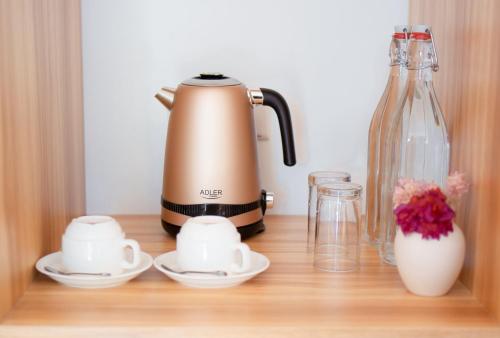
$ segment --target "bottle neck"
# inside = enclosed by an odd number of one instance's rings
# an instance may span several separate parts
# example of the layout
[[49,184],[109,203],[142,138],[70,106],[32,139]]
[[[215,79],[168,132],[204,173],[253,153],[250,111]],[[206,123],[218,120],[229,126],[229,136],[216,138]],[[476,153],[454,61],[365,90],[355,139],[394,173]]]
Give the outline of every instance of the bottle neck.
[[409,69],[408,72],[408,79],[412,81],[419,81],[432,82],[432,70],[429,66],[428,68],[418,69]]
[[399,78],[405,75],[407,71],[405,65],[406,55],[407,51],[407,47],[405,39],[400,36],[402,34],[394,34],[391,42],[389,51],[390,61],[390,78]]
[[403,65],[405,64],[407,55],[407,48],[405,40],[403,40],[394,36],[391,41],[389,53],[390,59],[390,66],[393,67]]
[[409,72],[408,76],[410,80],[425,81],[432,81],[432,77],[433,67],[435,60],[435,53],[432,44],[431,40],[425,40],[411,39],[408,46],[408,53],[407,68]]
[[407,71],[406,66],[405,68],[404,64],[398,64],[394,65],[391,65],[390,70],[390,76],[393,77],[401,77],[405,75],[406,75]]

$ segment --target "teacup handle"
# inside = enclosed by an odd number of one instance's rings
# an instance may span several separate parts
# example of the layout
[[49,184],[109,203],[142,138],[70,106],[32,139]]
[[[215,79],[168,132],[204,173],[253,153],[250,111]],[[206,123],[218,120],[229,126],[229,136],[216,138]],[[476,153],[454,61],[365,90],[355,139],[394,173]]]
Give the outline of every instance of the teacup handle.
[[234,263],[232,264],[231,268],[232,272],[237,273],[241,273],[246,271],[250,269],[251,262],[250,249],[248,245],[244,243],[239,243],[235,245],[235,250],[240,251],[242,259],[241,264],[241,265]]
[[134,268],[138,266],[140,262],[140,251],[141,253],[140,247],[137,241],[130,239],[124,239],[122,243],[123,248],[130,247],[132,250],[132,262],[128,262],[127,260],[123,260],[122,263],[122,268],[126,269],[130,269]]

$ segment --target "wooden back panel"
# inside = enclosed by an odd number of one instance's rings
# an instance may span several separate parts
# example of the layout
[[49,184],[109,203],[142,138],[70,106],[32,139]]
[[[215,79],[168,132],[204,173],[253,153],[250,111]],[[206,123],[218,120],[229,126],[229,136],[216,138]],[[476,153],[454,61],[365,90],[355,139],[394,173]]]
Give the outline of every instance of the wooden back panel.
[[430,24],[433,28],[440,60],[440,71],[435,75],[436,91],[446,117],[452,145],[452,170],[459,170],[467,173],[472,182],[471,191],[462,203],[458,213],[457,222],[465,231],[467,239],[467,251],[466,262],[461,279],[473,292],[480,301],[484,303],[500,318],[500,151],[500,146],[497,141],[500,137],[500,21],[498,17],[500,10],[500,2],[495,0],[410,0],[410,22]]
[[13,304],[31,281],[34,273],[34,264],[40,256],[50,251],[59,249],[61,232],[71,218],[84,213],[84,179],[82,89],[80,25],[80,4],[78,0],[0,0],[0,219],[0,318]]

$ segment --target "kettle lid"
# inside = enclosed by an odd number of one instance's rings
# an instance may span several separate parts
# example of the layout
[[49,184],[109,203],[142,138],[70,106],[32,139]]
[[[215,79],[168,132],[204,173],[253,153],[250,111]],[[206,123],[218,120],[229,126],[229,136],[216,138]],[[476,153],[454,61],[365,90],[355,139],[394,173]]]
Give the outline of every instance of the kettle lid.
[[186,80],[182,82],[183,85],[196,86],[213,87],[232,86],[241,84],[241,82],[233,78],[224,75],[220,73],[201,73],[200,75]]

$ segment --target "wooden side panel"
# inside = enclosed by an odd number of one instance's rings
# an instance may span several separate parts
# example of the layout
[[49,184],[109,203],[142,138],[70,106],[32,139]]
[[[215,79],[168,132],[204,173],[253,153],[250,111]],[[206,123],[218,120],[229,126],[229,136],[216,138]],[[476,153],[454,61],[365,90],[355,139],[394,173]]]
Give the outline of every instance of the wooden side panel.
[[80,32],[80,3],[75,0],[0,0],[0,221],[0,317],[8,310],[32,280],[34,263],[44,253],[58,248],[60,233],[71,217],[84,213],[83,130]]
[[500,127],[500,22],[500,2],[493,0],[410,0],[410,23],[424,23],[432,25],[437,42],[440,59],[440,70],[436,75],[436,90],[446,116],[452,144],[452,169],[466,172],[473,183],[471,191],[461,205],[456,222],[464,228],[467,238],[467,252],[466,263],[461,278],[477,297],[500,317],[500,174],[499,169],[500,147],[498,143]]

